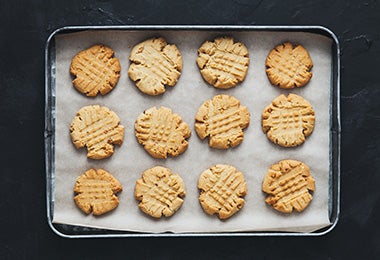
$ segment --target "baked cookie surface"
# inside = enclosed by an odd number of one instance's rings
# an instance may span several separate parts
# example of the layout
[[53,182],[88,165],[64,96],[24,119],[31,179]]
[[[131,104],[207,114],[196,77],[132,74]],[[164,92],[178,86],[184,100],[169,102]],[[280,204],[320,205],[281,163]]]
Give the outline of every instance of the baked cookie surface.
[[172,173],[170,169],[160,166],[156,166],[143,172],[142,177],[136,181],[135,190],[135,197],[139,202],[139,208],[145,213],[155,218],[161,218],[162,216],[169,217],[173,215],[183,204],[183,198],[186,194],[184,182],[181,177],[177,174]]
[[225,89],[235,87],[238,83],[243,81],[247,73],[249,62],[249,54],[247,48],[243,43],[237,42],[236,43],[232,37],[218,37],[213,42],[207,41],[198,49],[198,57],[196,61],[202,76],[205,81],[217,88]]
[[133,47],[129,58],[131,62],[128,72],[129,78],[135,82],[140,91],[149,95],[158,95],[165,92],[165,86],[169,86],[173,87],[177,82],[181,74],[182,66],[182,57],[180,52],[174,44],[168,44],[164,38],[160,37],[161,38],[152,38],[140,43]]
[[313,66],[312,61],[308,52],[302,45],[295,45],[289,42],[285,42],[277,46],[270,51],[266,59],[266,71],[268,78],[272,84],[281,88],[287,89],[291,89],[297,87],[301,87],[307,84],[310,80],[312,76],[311,70]]
[[113,177],[110,173],[102,169],[94,170],[96,169],[90,169],[78,177],[73,190],[76,194],[74,200],[76,204],[84,213],[89,214],[92,212],[93,215],[101,215],[114,209],[119,205],[119,201],[116,194],[122,191],[122,186],[117,179]]
[[123,141],[124,133],[124,127],[120,124],[120,120],[116,113],[106,107],[97,105],[83,107],[79,110],[70,125],[70,133],[71,139],[76,148],[81,148],[85,146],[87,147],[87,157],[93,159],[102,159],[111,156],[114,152],[114,144],[121,145]]
[[227,95],[218,95],[209,100],[208,100],[201,105],[195,117],[195,129],[198,135],[202,140],[209,136],[209,146],[215,148],[222,149],[226,149],[237,146],[243,141],[244,137],[243,129],[248,127],[250,120],[250,115],[246,107],[241,105],[240,104],[239,100],[234,97]]
[[312,196],[310,192],[315,190],[315,179],[311,176],[309,167],[305,164],[299,161],[293,160],[284,160],[276,164],[272,165],[265,176],[262,186],[262,190],[269,195],[265,200],[267,204],[272,205],[275,210],[285,213],[291,213],[294,209],[299,212],[303,211],[308,206],[312,199]]
[[297,146],[305,142],[307,136],[309,136],[313,131],[315,123],[315,113],[310,103],[300,96],[294,94],[290,94],[287,96],[281,95],[272,101],[270,105],[265,108],[262,114],[262,127],[263,131],[272,142],[284,147],[292,147]]
[[164,107],[160,107],[158,110],[155,106],[146,110],[141,114],[138,117],[135,123],[135,134],[139,143],[143,145],[145,150],[154,158],[167,158],[169,155],[174,157],[183,153],[188,148],[188,143],[187,139],[191,136],[191,131],[189,127],[178,114],[172,113],[171,109]]
[[199,201],[204,211],[210,215],[217,214],[220,219],[227,219],[239,211],[243,207],[245,202],[243,198],[247,192],[247,186],[243,174],[234,167],[229,165],[219,164],[208,169],[201,174],[198,181],[198,188],[200,191]]
[[111,91],[116,85],[120,76],[120,63],[118,58],[114,57],[114,51],[109,47],[102,45],[95,45],[80,52],[73,57],[70,68],[70,72],[75,78],[72,83],[78,91],[88,96],[95,96],[99,94],[104,95]]

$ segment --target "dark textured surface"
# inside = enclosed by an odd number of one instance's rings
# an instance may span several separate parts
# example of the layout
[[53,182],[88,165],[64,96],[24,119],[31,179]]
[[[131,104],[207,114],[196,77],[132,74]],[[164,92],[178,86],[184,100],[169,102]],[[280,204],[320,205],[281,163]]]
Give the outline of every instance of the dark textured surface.
[[[0,235],[0,259],[94,259],[116,255],[124,259],[141,257],[167,259],[189,258],[204,259],[222,258],[297,259],[379,259],[380,249],[380,156],[380,101],[380,77],[379,73],[380,61],[380,1],[294,1],[290,4],[284,1],[252,1],[248,0],[222,1],[162,1],[155,0],[143,1],[44,1],[0,1],[0,58],[0,104],[1,118],[0,123],[1,157],[0,223],[3,229]],[[341,44],[341,91],[342,133],[341,184],[342,188],[340,221],[334,230],[325,236],[304,238],[290,237],[213,238],[113,239],[72,240],[59,238],[49,229],[46,218],[43,136],[44,120],[44,48],[48,35],[57,28],[69,25],[116,25],[121,24],[229,24],[284,25],[321,25],[330,28],[338,37]]]

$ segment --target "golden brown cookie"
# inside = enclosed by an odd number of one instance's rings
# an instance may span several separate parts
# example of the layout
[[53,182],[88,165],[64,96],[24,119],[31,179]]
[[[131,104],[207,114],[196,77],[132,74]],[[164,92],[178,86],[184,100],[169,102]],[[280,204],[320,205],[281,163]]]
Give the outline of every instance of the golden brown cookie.
[[118,180],[114,178],[111,174],[106,171],[102,169],[94,170],[96,169],[90,169],[80,176],[77,179],[76,183],[74,187],[74,192],[77,194],[74,198],[75,203],[81,210],[87,214],[92,212],[94,216],[95,215],[101,215],[114,209],[119,205],[119,201],[116,194],[122,191],[122,187]]
[[218,37],[213,42],[207,41],[198,49],[198,57],[196,61],[201,73],[201,74],[205,81],[217,88],[226,89],[236,86],[238,83],[243,81],[247,73],[249,62],[249,56],[247,48],[243,43],[237,42],[235,44],[233,37]]
[[151,95],[158,95],[165,92],[165,86],[174,86],[177,82],[181,74],[182,66],[182,57],[180,52],[174,44],[168,44],[164,38],[160,37],[161,38],[155,38],[149,39],[134,46],[131,52],[130,57],[131,64],[128,71],[128,74],[131,80],[135,81],[137,87],[144,93]]
[[294,45],[288,41],[277,46],[270,51],[266,59],[266,72],[269,79],[272,84],[281,88],[288,89],[296,87],[301,87],[307,84],[310,80],[312,76],[311,70],[313,66],[313,64],[308,52],[302,45]]
[[157,166],[143,172],[142,177],[136,181],[135,192],[135,197],[139,202],[139,208],[145,213],[155,218],[161,218],[162,216],[169,217],[173,215],[183,204],[183,198],[186,194],[184,182],[178,174],[173,174],[168,168]]
[[244,205],[245,202],[243,198],[247,192],[247,187],[242,173],[232,166],[228,165],[218,164],[203,172],[200,176],[198,182],[198,189],[200,189],[200,193],[199,200],[202,207],[205,212],[210,215],[217,214],[220,219],[226,219],[230,217],[240,210]]
[[291,213],[294,209],[299,212],[303,211],[308,206],[312,199],[312,196],[310,192],[315,190],[315,181],[311,175],[309,167],[305,164],[299,161],[293,160],[284,160],[271,166],[266,175],[263,181],[262,188],[263,191],[268,194],[266,199],[266,203],[273,206],[275,210],[285,213]]
[[93,159],[102,159],[111,156],[114,152],[114,144],[121,145],[123,141],[124,131],[124,127],[120,124],[120,120],[116,113],[106,107],[97,105],[85,106],[78,111],[70,126],[70,133],[72,141],[76,148],[87,147],[87,157]]
[[201,105],[195,117],[195,129],[198,135],[202,140],[209,136],[209,146],[214,148],[223,149],[227,149],[230,147],[234,147],[238,145],[243,141],[244,136],[243,129],[249,126],[250,118],[250,114],[245,106],[241,106],[239,100],[229,95],[216,95],[212,100],[208,100]]
[[262,114],[262,128],[268,139],[277,144],[284,147],[292,147],[297,146],[305,142],[306,137],[310,135],[313,131],[315,122],[315,113],[310,103],[300,96],[293,94],[289,94],[288,96],[282,95],[273,100],[271,104],[265,108]]
[[114,51],[109,47],[102,45],[95,45],[87,49],[82,51],[75,55],[71,63],[70,72],[75,78],[73,81],[75,88],[82,93],[88,96],[95,96],[99,94],[104,95],[111,91],[116,85],[120,76],[120,64],[118,58],[114,57]]
[[187,140],[191,134],[191,130],[178,114],[172,113],[171,109],[164,107],[160,107],[158,110],[155,106],[140,114],[135,123],[135,134],[139,143],[143,145],[145,150],[154,158],[167,158],[168,155],[173,156],[178,156],[186,150],[188,146],[188,142]]

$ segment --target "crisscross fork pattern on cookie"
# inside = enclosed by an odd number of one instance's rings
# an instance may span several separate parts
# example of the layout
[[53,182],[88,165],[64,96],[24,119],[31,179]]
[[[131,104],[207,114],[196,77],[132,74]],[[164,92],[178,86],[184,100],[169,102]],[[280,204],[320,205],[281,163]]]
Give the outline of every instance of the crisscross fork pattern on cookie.
[[182,57],[176,46],[167,44],[164,38],[156,38],[147,40],[135,46],[132,51],[130,57],[132,63],[129,68],[128,74],[132,80],[136,82],[136,86],[143,92],[150,95],[157,95],[165,92],[165,85],[174,86],[181,74],[182,66]]
[[247,48],[241,43],[234,43],[233,39],[229,37],[222,37],[214,40],[214,42],[206,42],[198,49],[199,56],[197,59],[197,63],[203,77],[208,83],[218,88],[229,88],[244,80],[248,69],[249,60]]
[[155,158],[167,158],[168,155],[177,156],[185,151],[188,145],[188,141],[186,139],[190,137],[191,131],[187,124],[183,122],[180,116],[176,114],[173,114],[169,108],[163,107],[158,108],[154,107],[147,110],[137,118],[135,125],[135,133],[138,140],[144,147],[145,150]]
[[242,198],[246,193],[246,184],[243,176],[241,172],[237,171],[234,167],[226,165],[216,165],[203,173],[200,178],[198,184],[198,188],[202,190],[199,199],[202,206],[208,214],[213,214],[217,213],[222,220],[228,218],[237,212],[244,204],[244,199]]
[[78,194],[74,198],[74,200],[80,209],[81,208],[87,215],[92,211],[94,215],[100,215],[112,210],[118,206],[119,202],[116,194],[122,190],[122,186],[112,175],[105,171],[101,169],[96,170],[90,169],[78,178],[74,188],[74,192]]
[[163,215],[168,217],[174,214],[181,206],[183,202],[182,198],[186,194],[183,180],[176,174],[172,174],[168,168],[157,166],[144,172],[141,179],[137,180],[135,190],[135,197],[140,201],[139,208],[144,212],[152,217],[159,218]]
[[295,46],[291,43],[287,42],[279,45],[274,48],[268,55],[266,62],[266,72],[271,83],[282,88],[290,89],[295,87],[299,87],[303,86],[308,83],[312,76],[311,70],[313,66],[311,59],[306,49],[300,45]]
[[285,147],[290,147],[299,145],[305,142],[307,136],[311,134],[314,128],[315,118],[315,113],[309,102],[297,95],[289,94],[288,97],[281,95],[272,102],[264,111],[262,115],[262,124],[263,130],[271,141]]
[[234,97],[226,95],[217,95],[211,100],[206,101],[200,108],[196,116],[195,128],[199,137],[203,139],[209,136],[209,143],[211,147],[222,149],[226,149],[230,147],[234,147],[238,145],[243,141],[244,137],[243,129],[249,125],[250,117],[248,110],[245,106],[241,106],[239,101]]
[[304,164],[300,162],[292,160],[285,160],[276,165],[272,166],[269,170],[263,182],[263,191],[269,194],[265,203],[272,205],[277,210],[286,213],[292,213],[293,208],[298,211],[301,211],[306,208],[312,199],[312,196],[309,191],[314,191],[315,187],[315,182],[311,175],[308,167]]
[[117,58],[113,57],[114,53],[113,50],[108,47],[100,45],[96,45],[87,50],[81,52],[74,57],[70,68],[70,72],[77,77],[73,81],[74,86],[81,92],[89,96],[96,96],[99,92],[103,95],[109,92],[117,84],[120,74],[120,64]]
[[120,120],[114,112],[105,107],[101,107],[97,105],[84,107],[79,111],[71,124],[70,128],[72,140],[75,146],[79,148],[86,146],[88,151],[87,155],[89,158],[98,159],[105,158],[112,155],[114,150],[113,144],[121,145],[123,141],[124,127],[120,125]]

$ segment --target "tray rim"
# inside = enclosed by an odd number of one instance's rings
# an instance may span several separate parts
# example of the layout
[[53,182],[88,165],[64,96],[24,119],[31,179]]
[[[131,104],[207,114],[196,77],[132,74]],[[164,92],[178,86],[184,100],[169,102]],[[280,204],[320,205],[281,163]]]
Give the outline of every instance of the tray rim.
[[[44,138],[45,162],[47,219],[49,226],[54,233],[61,237],[68,238],[103,238],[136,237],[235,237],[260,236],[300,236],[309,237],[326,235],[334,229],[338,223],[340,212],[340,154],[341,142],[340,97],[340,49],[338,37],[329,29],[323,26],[317,25],[108,25],[102,25],[98,26],[64,26],[53,31],[48,37],[45,46],[45,115]],[[53,134],[51,127],[53,118],[51,109],[52,103],[55,99],[51,92],[52,81],[51,80],[50,49],[54,41],[54,37],[58,34],[68,32],[84,31],[86,30],[185,30],[244,31],[278,31],[307,32],[319,34],[326,36],[332,39],[334,52],[332,53],[333,63],[331,102],[332,112],[330,138],[333,143],[330,144],[330,152],[332,149],[333,156],[330,161],[335,165],[330,166],[331,176],[335,184],[332,188],[331,192],[335,199],[330,214],[333,219],[331,225],[313,232],[295,232],[277,231],[271,232],[267,231],[261,232],[216,232],[174,233],[144,233],[124,231],[116,231],[119,233],[105,233],[108,232],[116,232],[111,230],[104,230],[104,233],[88,234],[66,234],[58,228],[59,224],[52,224],[52,212],[51,210],[52,202],[53,175],[50,155],[55,151],[52,147],[53,139],[52,141]],[[102,229],[90,228],[88,230],[96,230],[101,233]],[[66,226],[82,228],[78,226],[64,225]],[[335,162],[331,161],[335,158]]]

